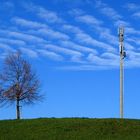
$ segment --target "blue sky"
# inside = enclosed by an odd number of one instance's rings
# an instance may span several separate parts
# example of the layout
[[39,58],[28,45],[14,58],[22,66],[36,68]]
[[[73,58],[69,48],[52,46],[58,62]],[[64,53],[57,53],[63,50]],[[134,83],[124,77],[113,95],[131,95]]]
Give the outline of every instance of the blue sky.
[[[14,51],[19,50],[23,53],[25,58],[29,60],[32,65],[36,70],[42,83],[42,91],[45,95],[44,101],[30,106],[22,106],[22,117],[25,118],[50,117],[84,117],[103,118],[110,117],[119,118],[119,55],[118,28],[120,25],[125,27],[125,49],[128,57],[125,60],[125,95],[124,116],[127,118],[140,118],[139,103],[140,96],[139,92],[140,74],[140,25],[140,2],[124,0],[120,1],[104,0],[55,0],[47,1],[36,0],[18,1],[14,0],[8,1],[0,0],[0,19],[0,62],[2,62],[4,58],[9,51]],[[15,106],[0,108],[0,119],[11,119],[15,118]]]

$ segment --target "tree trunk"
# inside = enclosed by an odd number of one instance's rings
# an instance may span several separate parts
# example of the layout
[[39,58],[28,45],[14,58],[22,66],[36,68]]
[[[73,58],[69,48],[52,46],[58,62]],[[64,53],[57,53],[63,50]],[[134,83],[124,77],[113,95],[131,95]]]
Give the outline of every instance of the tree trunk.
[[17,99],[16,107],[17,117],[18,121],[20,118],[20,110],[19,99]]

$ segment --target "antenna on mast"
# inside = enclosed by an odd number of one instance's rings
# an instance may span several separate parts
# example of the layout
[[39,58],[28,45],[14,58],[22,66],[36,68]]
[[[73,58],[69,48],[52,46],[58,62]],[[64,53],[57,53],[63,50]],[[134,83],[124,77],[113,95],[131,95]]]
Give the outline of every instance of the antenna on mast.
[[124,27],[119,27],[119,43],[120,57],[120,118],[123,118],[124,114],[123,107],[123,98],[124,94],[123,96],[124,92],[124,88],[123,86],[124,78],[123,80],[124,76],[124,66],[123,68],[124,62],[124,58],[126,57],[126,53],[124,49],[124,41],[123,43],[124,39]]

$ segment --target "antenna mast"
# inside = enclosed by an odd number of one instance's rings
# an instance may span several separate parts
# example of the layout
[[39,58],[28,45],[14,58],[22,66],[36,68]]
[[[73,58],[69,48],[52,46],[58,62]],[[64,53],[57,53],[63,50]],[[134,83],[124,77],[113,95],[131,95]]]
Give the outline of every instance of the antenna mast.
[[123,27],[119,27],[119,42],[120,56],[120,118],[123,118],[124,113],[123,110],[123,94],[124,90],[123,85],[124,80],[123,82],[124,78],[123,80],[124,76],[124,67],[123,69],[124,61],[125,56],[126,58],[126,53],[124,49],[124,42],[123,44],[124,38],[124,28]]

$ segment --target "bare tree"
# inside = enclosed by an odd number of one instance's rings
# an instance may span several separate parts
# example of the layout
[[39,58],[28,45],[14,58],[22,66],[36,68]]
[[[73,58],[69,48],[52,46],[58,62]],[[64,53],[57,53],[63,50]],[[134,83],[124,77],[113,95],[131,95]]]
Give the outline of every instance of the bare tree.
[[8,103],[16,103],[16,107],[17,119],[20,119],[20,108],[21,104],[31,104],[40,99],[40,97],[41,97],[39,93],[40,83],[36,75],[36,74],[32,69],[30,63],[27,62],[22,56],[20,52],[16,52],[18,53],[10,54],[5,58],[3,66],[2,72],[0,75],[0,86],[1,84],[0,91],[0,103],[2,103],[4,105]]

